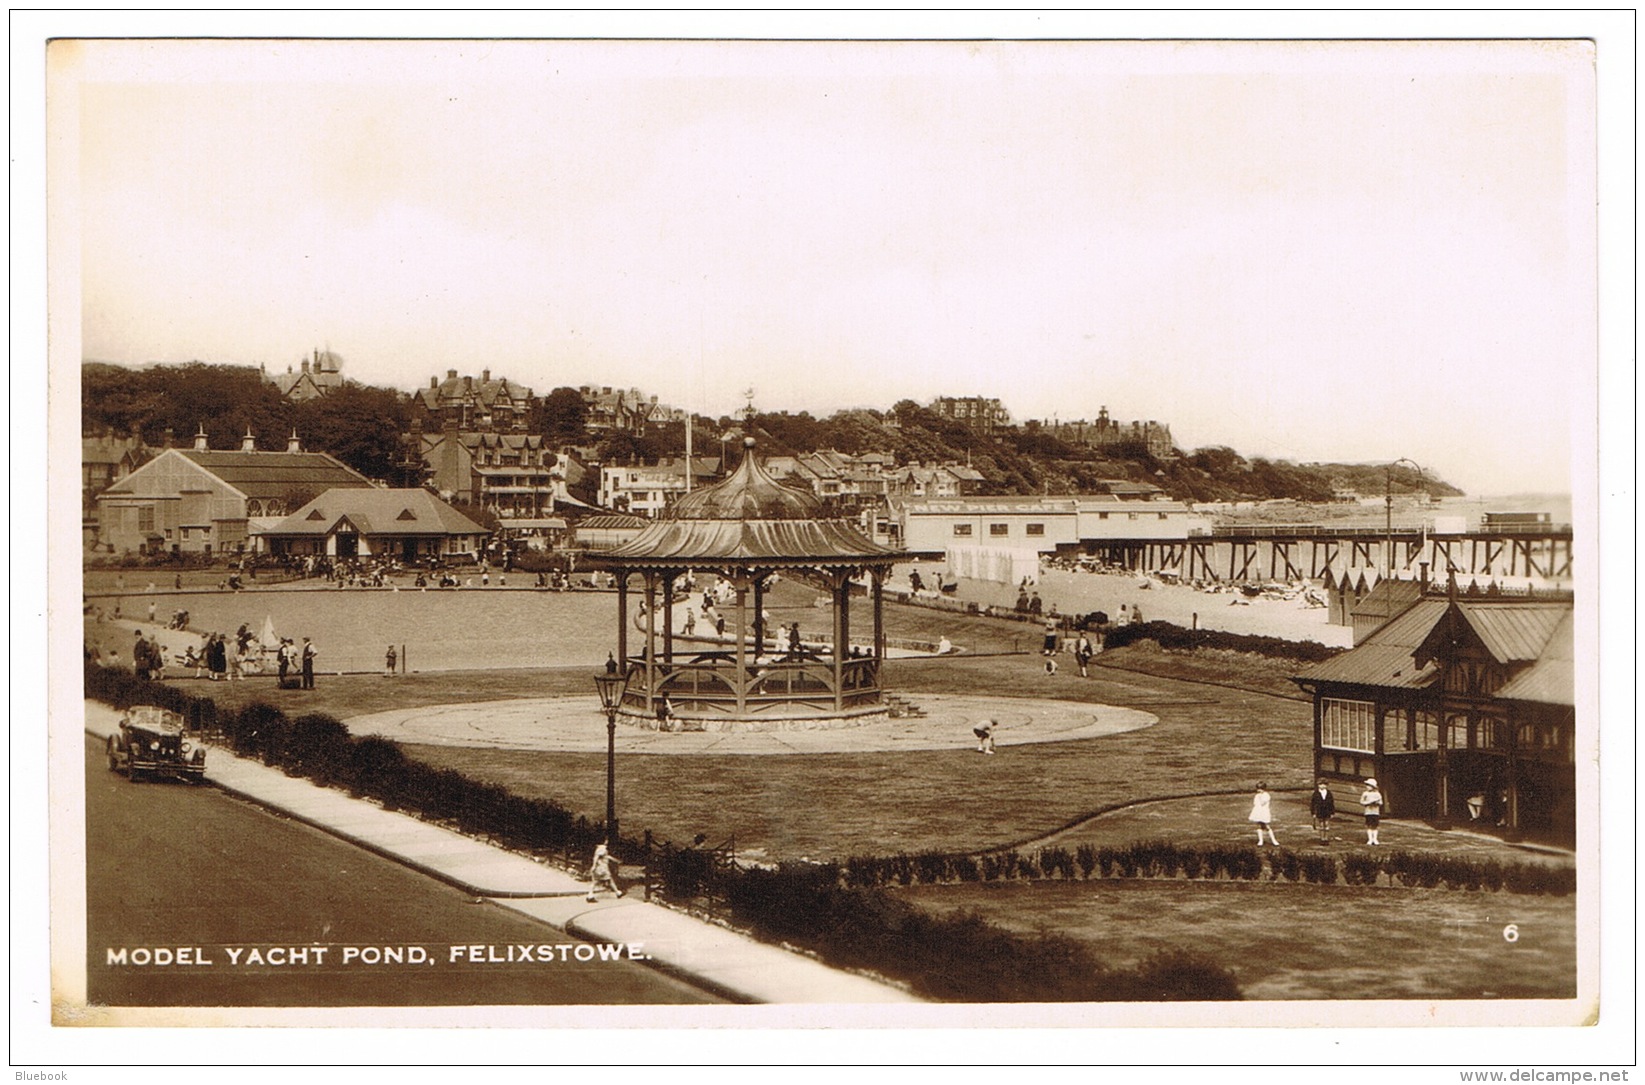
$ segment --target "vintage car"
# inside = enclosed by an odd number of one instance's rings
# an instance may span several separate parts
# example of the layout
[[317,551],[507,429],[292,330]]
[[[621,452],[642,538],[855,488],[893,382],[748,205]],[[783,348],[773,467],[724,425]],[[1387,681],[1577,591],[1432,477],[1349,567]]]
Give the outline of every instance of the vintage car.
[[177,713],[154,706],[134,706],[126,710],[117,733],[109,737],[107,745],[107,761],[109,770],[122,773],[134,781],[147,778],[169,777],[195,782],[202,778],[205,770],[205,750],[198,742],[186,737],[182,719]]

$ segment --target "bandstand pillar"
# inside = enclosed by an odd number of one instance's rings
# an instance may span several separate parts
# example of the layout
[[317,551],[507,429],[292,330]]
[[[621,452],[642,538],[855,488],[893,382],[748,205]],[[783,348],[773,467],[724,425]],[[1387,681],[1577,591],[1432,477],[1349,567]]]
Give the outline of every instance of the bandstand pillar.
[[656,678],[655,656],[656,608],[656,574],[648,571],[644,574],[645,590],[645,608],[646,622],[645,635],[646,705],[648,715],[654,714],[656,702],[655,692]]
[[885,572],[884,568],[876,568],[871,571],[871,579],[873,595],[873,630],[874,676],[876,689],[881,685],[885,650],[885,641],[883,623],[883,587]]
[[753,604],[754,657],[757,662],[763,654],[766,631],[764,619],[764,575],[756,571],[753,575]]
[[664,599],[663,608],[664,621],[663,626],[664,645],[663,650],[663,662],[666,670],[671,670],[673,664],[672,651],[673,625],[673,603],[675,574],[671,572],[665,574],[663,578]]
[[837,713],[843,708],[843,674],[846,633],[846,599],[849,581],[845,573],[838,571],[835,575],[833,607],[834,699]]
[[739,579],[735,584],[737,616],[736,625],[736,678],[735,685],[737,713],[740,718],[746,715],[748,677],[746,655],[746,584]]
[[624,569],[617,577],[618,637],[617,656],[626,675],[628,666],[627,603],[629,573]]

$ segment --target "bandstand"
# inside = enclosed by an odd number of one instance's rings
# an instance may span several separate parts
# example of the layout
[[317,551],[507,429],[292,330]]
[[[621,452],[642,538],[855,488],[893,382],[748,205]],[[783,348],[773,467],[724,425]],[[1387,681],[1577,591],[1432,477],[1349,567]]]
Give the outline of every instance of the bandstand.
[[[751,437],[738,470],[724,480],[684,496],[635,538],[595,558],[591,564],[615,573],[617,584],[618,656],[628,678],[622,713],[649,726],[694,730],[835,726],[885,713],[883,584],[893,564],[925,556],[876,544],[848,520],[827,517],[819,497],[774,481],[755,457]],[[818,582],[831,598],[829,633],[796,646],[763,620],[768,582],[779,573]],[[727,582],[734,592],[724,636],[685,637],[676,633],[676,602],[683,584],[696,572],[713,573]],[[850,624],[853,582],[864,576],[872,615],[872,640],[853,649]],[[630,596],[638,573],[641,597],[637,652],[629,641]]]

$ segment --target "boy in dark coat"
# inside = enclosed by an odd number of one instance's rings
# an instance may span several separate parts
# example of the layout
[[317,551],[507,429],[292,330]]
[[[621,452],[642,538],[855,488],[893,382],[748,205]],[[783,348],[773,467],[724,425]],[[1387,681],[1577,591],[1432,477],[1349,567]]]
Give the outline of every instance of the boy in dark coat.
[[1310,811],[1314,826],[1319,833],[1321,842],[1327,842],[1330,821],[1336,812],[1334,798],[1325,781],[1321,780],[1317,784],[1316,791],[1310,795]]

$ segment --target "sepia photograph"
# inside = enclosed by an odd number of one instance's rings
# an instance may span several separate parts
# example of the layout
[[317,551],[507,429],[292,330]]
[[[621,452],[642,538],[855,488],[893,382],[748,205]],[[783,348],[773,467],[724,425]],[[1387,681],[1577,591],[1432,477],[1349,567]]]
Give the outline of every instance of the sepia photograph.
[[[922,1061],[1038,1062],[1036,1052],[943,1052],[932,1040],[982,1029],[1058,1030],[1043,1058],[1074,1062],[1485,1066],[1620,1062],[1575,1056],[1624,1005],[1601,991],[1633,955],[1632,913],[1600,908],[1606,879],[1632,877],[1632,802],[1601,828],[1601,773],[1632,790],[1632,701],[1599,717],[1603,659],[1628,667],[1633,629],[1601,627],[1602,250],[1601,75],[1612,54],[1581,32],[1394,35],[1116,33],[1085,21],[975,33],[831,33],[385,32],[103,33],[32,42],[43,83],[45,401],[12,400],[43,446],[51,543],[43,566],[50,690],[34,783],[46,805],[20,811],[49,855],[41,1027],[119,1064],[122,1038],[260,1027],[232,1061],[400,1062],[428,1030],[486,1028],[497,1059],[532,1063],[746,1061],[703,1045],[745,1035],[770,1063],[789,1059],[772,1034],[826,1029],[879,1038],[821,1061],[887,1061],[886,1036],[922,1036]],[[351,1029],[403,1035],[333,1056]],[[569,1028],[557,1053],[531,1036]]]

